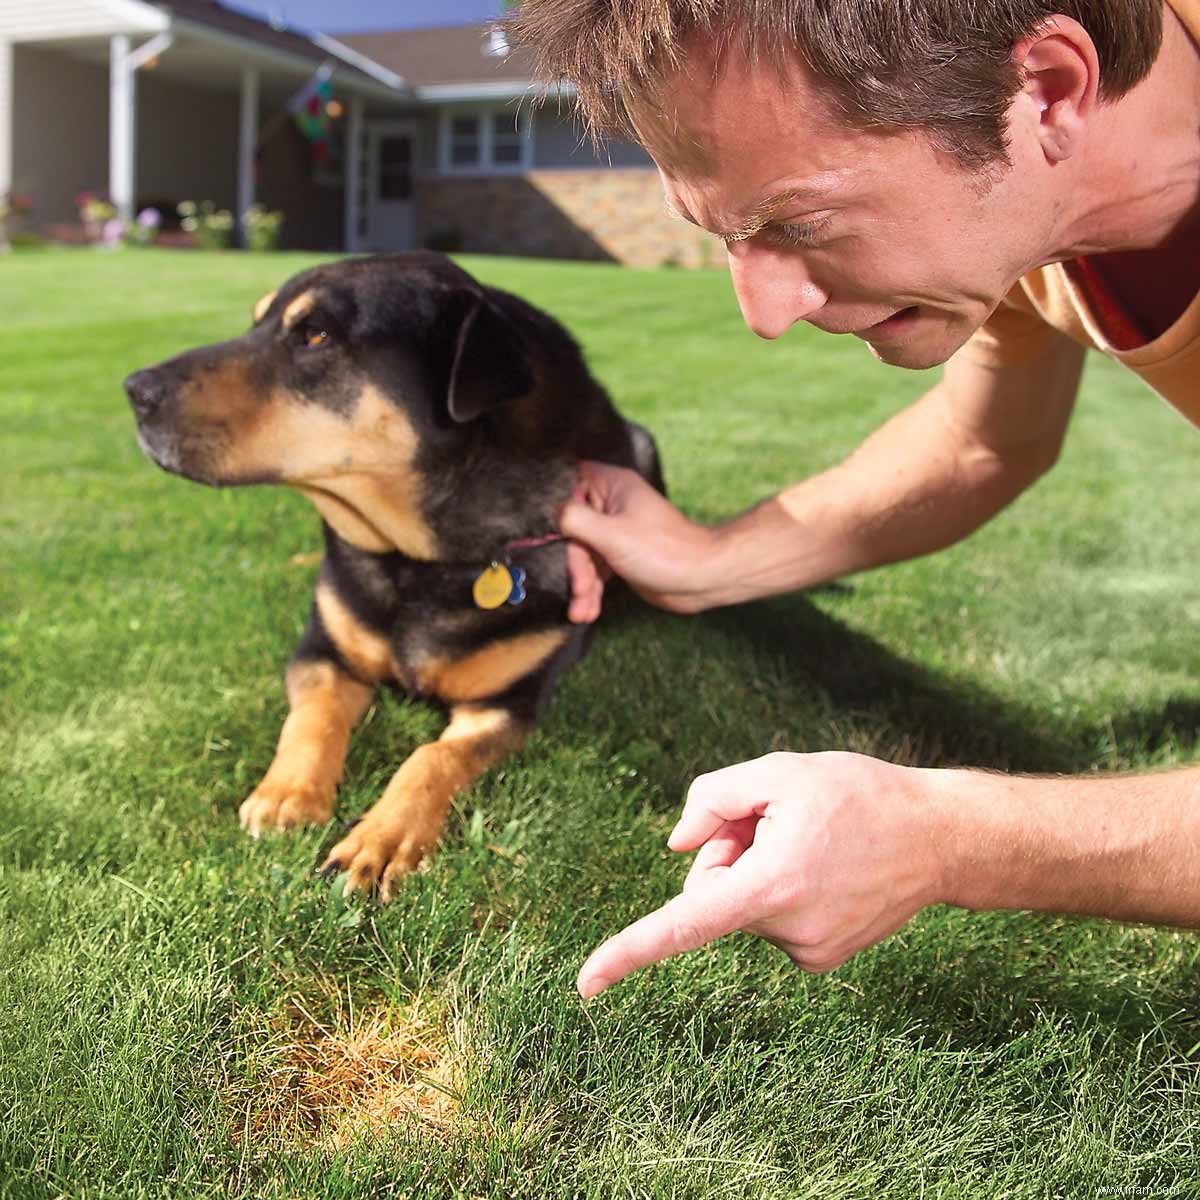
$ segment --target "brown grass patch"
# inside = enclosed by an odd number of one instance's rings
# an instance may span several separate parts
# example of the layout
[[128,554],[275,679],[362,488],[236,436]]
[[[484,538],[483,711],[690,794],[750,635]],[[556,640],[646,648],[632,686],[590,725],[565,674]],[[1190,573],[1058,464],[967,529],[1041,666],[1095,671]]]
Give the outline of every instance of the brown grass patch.
[[267,1067],[240,1104],[239,1136],[258,1149],[278,1147],[342,1149],[365,1136],[387,1135],[402,1129],[445,1136],[458,1125],[462,1079],[461,1057],[447,1037],[443,1010],[420,996],[405,1004],[377,999],[357,1004],[349,994],[325,979],[316,997],[292,996],[271,1023],[276,1043],[268,1050]]

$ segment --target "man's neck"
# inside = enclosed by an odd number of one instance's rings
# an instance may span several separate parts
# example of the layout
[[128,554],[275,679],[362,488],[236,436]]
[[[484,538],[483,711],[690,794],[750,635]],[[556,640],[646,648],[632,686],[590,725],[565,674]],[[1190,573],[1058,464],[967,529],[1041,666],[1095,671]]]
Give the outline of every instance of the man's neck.
[[1163,46],[1149,75],[1122,99],[1099,105],[1085,154],[1074,170],[1076,205],[1069,204],[1056,259],[1123,252],[1173,251],[1183,244],[1200,244],[1200,50],[1171,8],[1165,5]]

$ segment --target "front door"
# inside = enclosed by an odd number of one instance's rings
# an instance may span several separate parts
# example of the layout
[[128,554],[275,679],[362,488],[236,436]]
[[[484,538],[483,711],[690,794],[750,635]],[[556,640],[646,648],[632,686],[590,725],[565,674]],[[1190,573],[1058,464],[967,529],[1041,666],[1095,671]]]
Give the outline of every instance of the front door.
[[375,123],[368,127],[366,211],[366,248],[375,251],[411,249],[414,240],[413,178],[415,151],[415,127],[410,123],[402,122]]

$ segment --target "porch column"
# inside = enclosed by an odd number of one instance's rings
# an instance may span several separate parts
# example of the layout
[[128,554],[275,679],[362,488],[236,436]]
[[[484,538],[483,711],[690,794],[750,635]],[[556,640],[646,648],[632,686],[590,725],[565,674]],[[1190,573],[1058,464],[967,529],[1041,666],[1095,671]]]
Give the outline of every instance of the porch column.
[[132,220],[135,198],[135,75],[129,62],[130,40],[127,35],[116,35],[110,39],[110,97],[109,196],[121,219]]
[[345,220],[344,241],[345,251],[352,253],[358,251],[360,242],[359,229],[361,212],[363,108],[362,97],[354,96],[349,101],[346,143],[344,190],[344,216]]
[[13,188],[12,144],[14,87],[13,82],[13,48],[11,42],[0,40],[0,199]]
[[242,224],[242,216],[254,202],[256,197],[255,159],[258,137],[259,111],[259,74],[254,68],[244,68],[242,72],[239,123],[237,196],[237,217],[242,235],[242,244],[247,245],[246,231]]

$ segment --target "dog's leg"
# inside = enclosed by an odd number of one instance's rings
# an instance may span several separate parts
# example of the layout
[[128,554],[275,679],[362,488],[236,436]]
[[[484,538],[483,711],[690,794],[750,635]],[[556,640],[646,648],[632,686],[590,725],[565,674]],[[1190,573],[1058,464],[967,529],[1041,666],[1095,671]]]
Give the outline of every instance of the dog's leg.
[[239,809],[240,825],[257,838],[266,829],[325,823],[332,817],[336,787],[341,778],[351,728],[368,707],[374,689],[354,679],[330,661],[295,660],[287,671],[286,682],[290,711],[281,732],[274,760],[261,783]]
[[381,900],[388,901],[401,877],[413,869],[438,840],[453,796],[474,781],[483,771],[523,744],[531,728],[503,707],[463,704],[452,707],[450,721],[438,741],[419,746],[399,769],[378,801],[344,839],[333,848],[322,867],[322,873],[350,872],[344,891],[378,889]]

